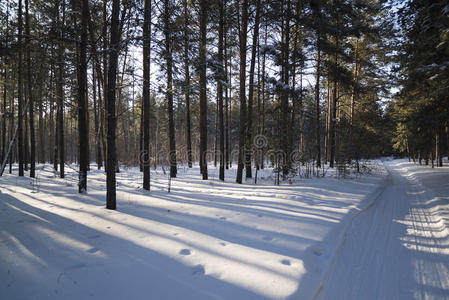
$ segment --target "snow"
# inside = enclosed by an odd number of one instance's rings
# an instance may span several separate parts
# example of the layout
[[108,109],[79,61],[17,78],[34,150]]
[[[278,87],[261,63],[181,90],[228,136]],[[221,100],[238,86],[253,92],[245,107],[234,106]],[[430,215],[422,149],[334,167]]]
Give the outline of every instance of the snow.
[[390,162],[386,164],[389,175],[382,192],[370,208],[356,216],[347,231],[341,246],[328,272],[317,290],[315,299],[449,299],[449,191],[449,167],[434,169],[409,163],[403,160]]
[[[447,202],[449,169],[433,170],[403,162],[387,162],[389,176],[381,164],[374,174],[343,180],[338,179],[329,171],[326,178],[294,179],[293,184],[273,185],[273,170],[262,170],[257,186],[250,182],[241,185],[234,183],[235,169],[227,171],[225,183],[217,179],[217,170],[211,166],[209,182],[201,180],[197,166],[192,169],[180,167],[178,177],[171,180],[171,193],[167,192],[168,177],[160,171],[152,171],[151,192],[141,190],[142,175],[136,168],[122,169],[118,175],[117,211],[105,210],[105,174],[97,169],[88,173],[88,194],[77,194],[77,173],[68,167],[66,179],[57,178],[49,165],[39,165],[38,180],[6,174],[0,180],[0,299],[264,299],[310,299],[313,295],[323,298],[345,299],[328,295],[362,295],[352,299],[377,299],[391,292],[389,299],[424,298],[427,293],[441,297],[448,289],[447,234],[444,222],[448,222],[449,216],[436,219],[442,212],[448,212]],[[378,286],[387,282],[382,281],[389,263],[406,269],[407,273],[392,272],[385,280],[393,280],[395,275],[402,276],[404,290],[387,289],[378,297],[365,298],[374,289],[366,279],[364,293],[355,293],[350,281],[369,278]],[[387,259],[384,263],[374,264],[370,259],[380,259],[376,249]],[[414,188],[417,194],[402,194],[405,188]],[[407,208],[416,204],[417,212],[407,212]],[[351,241],[364,245],[351,248]],[[392,246],[393,253],[382,247],[386,245]],[[395,258],[406,254],[407,260]],[[384,227],[393,231],[385,234]],[[433,222],[424,222],[428,216]],[[413,269],[419,267],[423,274]],[[360,249],[367,252],[360,256]]]

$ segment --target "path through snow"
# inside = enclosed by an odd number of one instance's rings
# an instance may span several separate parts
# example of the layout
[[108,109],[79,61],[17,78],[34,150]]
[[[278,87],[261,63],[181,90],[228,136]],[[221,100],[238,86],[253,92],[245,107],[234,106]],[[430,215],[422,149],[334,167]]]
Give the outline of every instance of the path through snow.
[[362,299],[366,300],[391,299],[449,299],[449,171],[447,167],[438,169],[414,165],[404,161],[394,161],[386,164],[389,174],[387,185],[382,193],[371,207],[357,216],[345,234],[345,238],[323,283],[318,289],[316,295],[316,299]]

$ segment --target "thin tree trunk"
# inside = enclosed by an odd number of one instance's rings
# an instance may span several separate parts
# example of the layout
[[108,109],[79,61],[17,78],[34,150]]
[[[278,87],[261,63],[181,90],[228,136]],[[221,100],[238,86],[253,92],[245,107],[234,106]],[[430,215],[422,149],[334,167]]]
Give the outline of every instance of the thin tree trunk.
[[107,18],[107,6],[108,0],[103,0],[103,14],[102,12],[103,22],[102,32],[103,40],[103,58],[102,56],[103,64],[103,96],[105,108],[100,115],[101,139],[102,139],[104,159],[105,171],[107,168],[107,160],[108,162],[107,153],[108,153],[107,146],[108,142],[107,140],[107,135],[106,131],[108,126],[106,112],[107,114],[108,90],[108,78],[109,74],[108,63],[108,36],[107,23],[108,25]]
[[[64,96],[63,87],[64,57],[64,50],[62,41],[64,37],[62,30],[58,47],[58,75],[57,73],[58,78],[56,81],[56,97],[58,102],[57,109],[57,133],[55,139],[55,143],[59,144],[57,152],[55,150],[55,156],[59,153],[59,162],[60,166],[59,168],[60,178],[64,178],[65,149],[64,136]],[[65,21],[65,8],[63,3],[62,6],[62,19],[60,22],[59,15],[59,11],[57,17],[57,24],[62,28]]]
[[219,21],[218,36],[218,53],[219,73],[217,89],[218,97],[218,115],[219,131],[220,149],[219,158],[220,164],[219,175],[219,179],[223,181],[225,180],[225,176],[224,169],[225,169],[224,162],[224,154],[225,149],[224,134],[223,106],[223,83],[225,79],[224,72],[225,74],[225,70],[223,67],[223,47],[224,7],[226,5],[226,1],[220,3]]
[[169,131],[169,155],[170,173],[170,177],[176,177],[177,173],[176,149],[175,136],[174,120],[173,111],[173,79],[172,77],[173,69],[172,46],[170,22],[170,13],[169,0],[165,0],[164,11],[164,24],[165,46],[166,63],[167,81],[166,93],[168,113],[169,125],[168,123]]
[[39,103],[38,105],[39,113],[38,129],[39,135],[39,146],[38,157],[38,161],[43,164],[46,162],[45,153],[45,142],[46,144],[45,135],[45,123],[47,123],[44,118],[43,111],[43,110],[42,89],[39,89],[39,97],[38,95]]
[[[239,145],[238,166],[237,173],[236,182],[241,184],[243,172],[245,155],[245,142],[247,126],[247,119],[246,92],[246,75],[247,37],[248,15],[248,0],[243,0],[242,8],[241,23],[239,26],[239,41],[240,63],[240,73],[239,77],[240,81],[239,86],[240,110]],[[237,14],[240,19],[240,13],[238,10]],[[237,2],[238,7],[240,11],[239,3]]]
[[207,159],[206,155],[207,153],[207,93],[206,62],[206,40],[207,20],[208,0],[200,0],[200,18],[199,22],[200,26],[200,36],[199,59],[199,83],[200,93],[199,97],[200,107],[200,167],[203,180],[208,180]]
[[18,138],[17,142],[18,148],[19,170],[19,176],[24,176],[24,160],[23,137],[23,116],[22,112],[23,108],[23,76],[22,72],[23,70],[22,47],[22,0],[19,0],[18,9],[18,57],[18,116]]
[[87,191],[87,173],[89,162],[88,128],[87,119],[87,82],[87,33],[88,9],[88,0],[82,0],[81,15],[81,39],[79,47],[78,83],[78,120],[79,142],[79,193],[83,193]]
[[317,36],[317,58],[316,75],[315,94],[316,116],[316,148],[317,154],[316,164],[317,168],[321,168],[321,148],[320,144],[321,140],[320,131],[320,77],[321,53],[320,38],[320,34],[318,31]]
[[184,60],[185,80],[184,84],[185,92],[186,116],[186,137],[187,151],[188,167],[192,168],[192,151],[191,130],[191,124],[190,101],[190,95],[191,91],[190,84],[189,56],[189,43],[188,26],[189,14],[188,16],[187,0],[183,0],[184,12]]
[[115,111],[116,93],[116,82],[118,59],[120,38],[119,29],[120,0],[113,0],[112,9],[111,24],[109,63],[107,85],[107,96],[106,100],[107,120],[107,160],[106,171],[107,181],[106,204],[106,208],[111,209],[116,209],[116,177],[115,173],[116,163],[116,115]]
[[225,88],[225,146],[225,168],[229,170],[230,164],[230,157],[231,153],[230,144],[230,135],[229,112],[229,101],[230,91],[228,71],[228,52],[227,47],[228,49],[227,37],[228,33],[227,14],[227,0],[224,4],[225,15],[224,20],[224,64],[225,62],[224,69],[224,79],[226,83]]
[[6,128],[7,108],[7,66],[6,68],[7,63],[5,63],[5,65],[3,77],[3,96],[2,117],[2,142],[1,157],[1,161],[2,163],[5,157],[7,129]]
[[[262,56],[262,93],[261,124],[261,135],[265,135],[265,113],[266,93],[266,73],[265,75],[266,69],[266,52],[264,49]],[[268,33],[268,22],[267,18],[265,18],[264,39],[264,45],[267,45]],[[265,150],[262,146],[261,153],[261,161],[260,165],[261,169],[264,169],[264,152]]]
[[[330,119],[329,141],[330,145],[330,154],[329,163],[330,169],[334,167],[336,148],[336,125],[337,99],[338,101],[337,94],[337,80],[335,77],[333,80],[333,86],[332,103]],[[338,55],[336,51],[335,56],[335,60],[334,58],[335,69],[337,69],[338,65]],[[336,38],[336,43],[338,49],[338,38]]]
[[31,54],[30,35],[29,12],[29,0],[26,0],[25,4],[26,18],[25,22],[26,40],[27,47],[26,48],[27,54],[26,52],[27,66],[27,84],[29,104],[29,118],[30,140],[30,177],[35,178],[35,140],[34,117],[34,104],[32,92],[32,86],[31,79],[32,81],[31,64]]
[[[10,120],[9,135],[10,139],[12,139],[14,130],[14,89],[12,89],[12,94],[10,98]],[[10,153],[9,158],[9,174],[12,174],[13,154],[14,153]],[[12,80],[14,84],[15,76],[14,72],[13,71]],[[14,86],[14,85],[15,84],[11,85]]]
[[246,174],[246,178],[252,178],[252,171],[251,164],[252,156],[251,158],[252,146],[252,128],[253,108],[254,86],[254,81],[255,63],[257,47],[258,40],[259,34],[259,25],[261,5],[261,0],[257,0],[256,5],[256,11],[254,28],[253,35],[253,40],[251,54],[251,58],[249,74],[249,81],[248,104],[248,114],[247,118],[246,143],[245,164]]
[[94,110],[94,127],[95,135],[94,133],[95,139],[95,149],[96,157],[97,169],[101,169],[102,165],[101,150],[101,146],[99,136],[99,110],[97,100],[97,78],[98,74],[96,73],[94,64],[92,64],[92,90]]
[[143,144],[141,156],[143,167],[143,188],[146,190],[150,190],[150,167],[149,142],[150,132],[149,128],[150,124],[150,51],[151,9],[151,0],[145,0],[144,8],[143,43]]
[[215,110],[215,122],[214,141],[215,139],[214,146],[214,167],[218,166],[217,165],[218,157],[218,147],[219,133],[218,129],[219,123],[219,118],[218,113],[219,115],[218,92],[218,81],[217,83],[217,98]]
[[[288,134],[288,113],[289,91],[284,88],[283,87],[280,94],[281,110],[280,126],[281,132],[280,131],[281,143],[280,148],[284,151],[283,155],[282,166],[283,179],[285,180],[290,168],[290,154]],[[282,80],[285,86],[289,86],[289,70],[290,66],[289,62],[290,26],[290,9],[291,1],[287,0],[287,6],[284,11],[285,19],[285,24],[283,24],[282,33],[283,38],[282,41]]]

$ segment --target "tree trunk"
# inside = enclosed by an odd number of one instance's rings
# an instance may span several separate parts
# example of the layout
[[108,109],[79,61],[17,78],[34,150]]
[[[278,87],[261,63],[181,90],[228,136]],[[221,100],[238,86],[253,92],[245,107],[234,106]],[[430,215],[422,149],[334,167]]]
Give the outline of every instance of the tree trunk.
[[281,91],[280,96],[281,114],[280,123],[281,121],[280,128],[281,130],[280,135],[281,141],[280,148],[284,151],[283,155],[282,164],[282,169],[283,179],[285,180],[290,168],[290,151],[289,147],[288,126],[289,122],[288,121],[289,91],[284,88],[285,86],[289,86],[289,70],[290,66],[289,62],[290,26],[290,7],[291,1],[287,0],[287,6],[283,13],[285,16],[285,25],[283,21],[282,36],[282,58],[281,75],[284,86]]
[[188,167],[192,168],[192,151],[191,130],[191,124],[190,101],[190,95],[191,91],[190,84],[189,56],[189,44],[188,23],[189,17],[188,13],[187,4],[187,0],[183,0],[184,12],[184,58],[185,80],[184,85],[185,93],[186,117],[186,137],[187,151]]
[[151,14],[151,0],[145,0],[144,11],[143,40],[143,142],[142,149],[143,151],[140,156],[141,162],[143,166],[143,189],[150,190],[150,155],[149,142],[150,132],[149,128],[150,124],[150,56]]
[[169,0],[165,0],[164,11],[164,24],[165,46],[166,63],[167,81],[166,94],[168,113],[169,125],[168,123],[169,131],[169,151],[170,177],[176,177],[177,173],[176,151],[175,136],[174,120],[173,111],[173,79],[172,77],[173,69],[172,46],[170,22],[170,13]]
[[230,164],[230,157],[231,153],[230,144],[230,131],[229,114],[230,114],[229,110],[230,90],[229,83],[228,79],[230,79],[228,75],[228,54],[227,50],[228,46],[227,39],[228,32],[227,15],[226,10],[227,12],[227,0],[224,4],[225,15],[224,18],[224,75],[224,79],[226,83],[225,90],[225,129],[224,127],[225,133],[225,168],[229,170]]
[[95,139],[95,149],[96,157],[97,169],[100,170],[102,166],[101,150],[101,146],[99,136],[99,110],[97,100],[97,78],[98,74],[96,73],[94,65],[92,65],[92,90],[94,110],[94,127],[95,135],[94,133]]
[[[240,63],[240,72],[239,77],[240,81],[239,86],[240,114],[239,137],[239,143],[238,166],[237,173],[236,182],[241,184],[243,172],[245,155],[245,142],[247,126],[247,122],[246,91],[246,75],[247,37],[248,15],[248,0],[243,0],[241,17],[241,21],[239,25],[239,41]],[[240,14],[239,10],[237,14],[240,19]],[[237,1],[238,8],[240,9],[239,3]]]
[[87,113],[88,107],[86,94],[87,96],[87,30],[88,8],[88,0],[82,0],[81,15],[81,39],[79,47],[78,83],[78,120],[79,142],[79,193],[85,193],[87,190],[87,173],[89,162],[88,128],[87,119]]
[[246,145],[245,160],[246,178],[252,178],[251,160],[252,160],[251,154],[252,150],[252,128],[253,108],[254,86],[254,81],[255,63],[257,47],[258,40],[259,34],[259,25],[261,5],[261,1],[257,0],[256,5],[256,11],[254,28],[253,35],[253,40],[251,54],[251,58],[249,74],[249,82],[248,105],[247,127],[246,136]]
[[106,100],[107,120],[107,160],[106,171],[107,181],[106,204],[106,208],[111,209],[116,209],[116,178],[115,174],[116,162],[116,117],[115,113],[116,91],[116,82],[118,59],[120,38],[119,31],[120,0],[113,0],[110,33],[110,44],[109,63],[107,83],[107,96]]
[[25,5],[25,11],[26,17],[25,21],[26,43],[26,49],[27,71],[27,84],[29,107],[29,118],[30,140],[30,177],[35,178],[35,141],[34,118],[34,107],[32,91],[32,86],[31,79],[32,81],[31,64],[30,34],[29,13],[29,0],[26,0]]
[[207,93],[206,62],[206,40],[207,20],[208,0],[200,0],[200,36],[199,59],[199,85],[200,93],[199,97],[200,107],[200,167],[203,180],[208,180],[207,161]]
[[[336,116],[337,108],[337,78],[334,78],[333,81],[332,102],[331,100],[332,108],[331,106],[330,125],[329,136],[330,152],[329,163],[330,169],[334,167],[335,158],[336,154],[336,122],[337,114]],[[334,65],[336,71],[338,67],[338,54],[339,53],[335,52]],[[336,38],[336,43],[338,49],[338,38]]]
[[105,170],[107,169],[107,160],[108,162],[107,155],[108,152],[107,147],[108,142],[104,139],[107,138],[107,132],[106,134],[107,126],[107,119],[106,112],[107,114],[108,84],[108,78],[109,74],[108,65],[108,33],[107,26],[108,22],[107,9],[107,5],[108,1],[104,0],[103,3],[103,11],[102,15],[103,19],[102,35],[103,37],[103,58],[102,56],[103,64],[103,96],[105,108],[100,115],[100,128],[101,136],[103,147],[104,160]]
[[[60,39],[58,46],[58,78],[56,81],[56,96],[58,104],[57,107],[57,127],[56,125],[57,133],[55,139],[55,143],[59,144],[57,145],[58,150],[55,153],[55,158],[58,153],[59,155],[59,162],[60,166],[59,168],[60,178],[64,178],[65,149],[64,136],[64,96],[63,87],[64,57],[64,50],[62,41],[64,37],[62,29]],[[64,18],[65,8],[63,3],[63,6],[61,10],[63,15],[61,23],[59,17],[59,11],[58,9],[57,22],[61,29],[65,22]]]
[[225,71],[223,67],[223,47],[224,7],[226,1],[220,3],[219,21],[218,36],[218,53],[219,73],[217,87],[218,99],[218,112],[219,134],[220,149],[219,156],[220,165],[219,174],[219,179],[223,181],[225,180],[225,176],[224,169],[225,169],[224,162],[224,154],[225,149],[224,136],[224,131],[223,108],[223,83],[225,79],[224,73]]
[[5,61],[5,65],[3,77],[3,95],[2,116],[2,136],[1,138],[2,142],[1,157],[1,161],[2,163],[5,158],[6,150],[6,141],[7,131],[6,127],[7,109],[7,69],[6,65],[7,63]]
[[317,36],[317,56],[316,75],[315,94],[316,116],[316,152],[317,150],[316,156],[317,154],[316,164],[317,168],[321,168],[321,148],[320,144],[321,140],[320,133],[320,71],[321,57],[320,38],[320,34],[318,31]]
[[17,141],[18,149],[19,171],[19,176],[24,176],[24,160],[23,137],[23,111],[22,113],[23,107],[23,74],[22,43],[22,0],[19,0],[18,9],[18,55],[18,116],[18,134]]
[[[262,56],[262,98],[261,119],[261,134],[264,135],[266,134],[265,129],[265,114],[266,92],[266,73],[265,75],[266,69],[266,52],[264,49]],[[267,43],[268,35],[268,21],[266,17],[265,19],[264,34],[264,45],[268,44]],[[261,150],[261,159],[260,165],[261,169],[264,169],[264,156],[265,150],[263,146],[260,150]]]

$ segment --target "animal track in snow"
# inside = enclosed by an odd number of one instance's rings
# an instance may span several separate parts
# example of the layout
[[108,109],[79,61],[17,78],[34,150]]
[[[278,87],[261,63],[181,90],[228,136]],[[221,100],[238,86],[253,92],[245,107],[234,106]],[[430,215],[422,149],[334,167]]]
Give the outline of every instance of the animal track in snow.
[[88,250],[86,251],[92,254],[97,252],[101,250],[101,248],[92,248]]
[[193,267],[192,268],[192,275],[204,275],[205,273],[205,269],[203,265],[198,265]]
[[191,251],[188,249],[182,249],[179,253],[179,254],[183,255],[187,255],[185,256],[190,255],[191,255]]
[[280,262],[284,265],[290,266],[291,264],[290,260],[284,259]]

